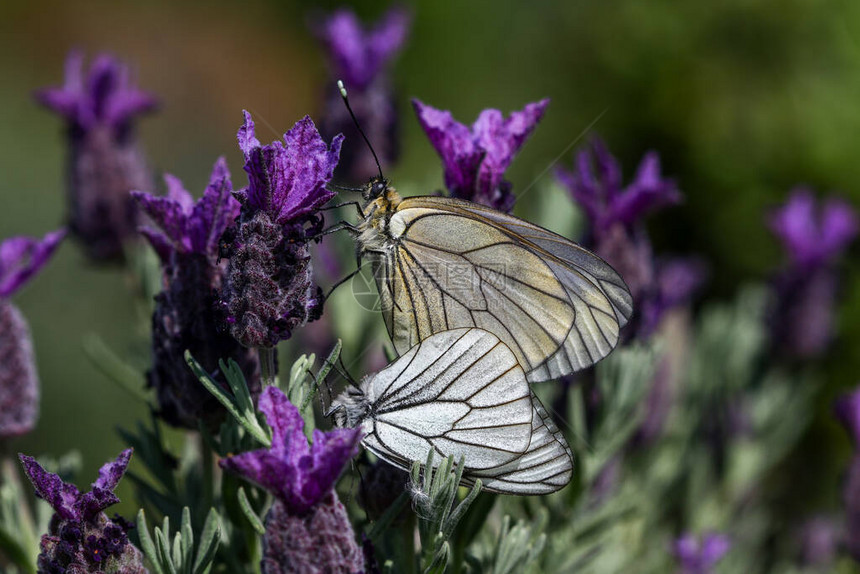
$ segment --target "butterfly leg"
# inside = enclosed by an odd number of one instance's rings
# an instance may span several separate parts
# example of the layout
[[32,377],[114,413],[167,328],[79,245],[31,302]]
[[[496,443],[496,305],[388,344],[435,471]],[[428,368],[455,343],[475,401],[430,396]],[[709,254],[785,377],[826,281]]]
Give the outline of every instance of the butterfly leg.
[[339,231],[346,230],[353,234],[358,234],[360,233],[356,225],[346,221],[341,221],[307,238],[310,241],[319,239],[325,236]]

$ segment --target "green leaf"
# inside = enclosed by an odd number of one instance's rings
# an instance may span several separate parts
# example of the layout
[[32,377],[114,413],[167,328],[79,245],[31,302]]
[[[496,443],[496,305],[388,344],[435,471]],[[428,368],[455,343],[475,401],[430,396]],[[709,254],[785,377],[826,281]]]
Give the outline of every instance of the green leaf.
[[149,532],[148,526],[145,518],[145,514],[143,508],[138,512],[136,524],[136,529],[140,543],[141,549],[148,560],[156,571],[156,574],[166,574],[163,568],[159,554]]
[[200,542],[193,565],[192,574],[204,574],[214,559],[218,550],[221,539],[221,531],[220,518],[216,510],[213,507],[208,514],[200,538]]
[[244,376],[236,363],[231,359],[227,366],[220,360],[220,366],[225,377],[234,394],[231,396],[214,381],[210,377],[196,360],[186,350],[185,355],[186,362],[201,382],[227,410],[258,442],[267,447],[271,447],[271,436],[269,431],[260,424]]
[[342,342],[339,338],[337,342],[314,378],[313,385],[303,400],[299,411],[303,414],[314,399],[319,389],[320,384],[326,377],[332,368],[339,356],[342,348]]
[[242,511],[254,529],[261,535],[265,534],[265,526],[253,508],[247,497],[244,487],[239,487],[237,496],[240,507]]
[[147,385],[146,380],[140,370],[132,367],[125,362],[115,353],[111,350],[100,336],[91,333],[84,336],[83,344],[84,353],[94,366],[104,375],[139,401],[148,403],[151,393],[146,392]]
[[187,506],[183,508],[181,520],[181,555],[182,569],[184,574],[191,574],[192,559],[194,544],[194,536],[191,524],[190,510]]

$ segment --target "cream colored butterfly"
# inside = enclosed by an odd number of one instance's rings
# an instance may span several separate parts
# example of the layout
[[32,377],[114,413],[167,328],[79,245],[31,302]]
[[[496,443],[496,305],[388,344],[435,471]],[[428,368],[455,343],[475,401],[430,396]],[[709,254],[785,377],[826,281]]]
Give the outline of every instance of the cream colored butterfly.
[[[383,176],[379,176],[360,189],[365,202],[363,207],[356,203],[362,218],[356,226],[345,224],[356,235],[359,257],[368,257],[372,262],[386,326],[399,355],[435,333],[462,327],[477,327],[494,333],[510,348],[531,383],[552,379],[586,368],[604,357],[617,345],[620,330],[632,314],[632,297],[622,278],[604,260],[561,236],[516,217],[470,202],[451,198],[424,196],[402,199]],[[338,83],[348,110],[352,113],[343,84]],[[355,121],[366,142],[371,145]]]
[[435,465],[450,455],[465,460],[462,482],[469,484],[480,478],[486,490],[509,494],[546,494],[560,489],[570,481],[572,473],[572,454],[564,438],[530,388],[524,372],[512,351],[496,335],[477,328],[462,328],[434,334],[417,344],[379,373],[366,377],[358,387],[351,387],[334,400],[329,411],[338,426],[363,429],[363,445],[379,457],[407,471],[414,461],[424,461],[433,449]]

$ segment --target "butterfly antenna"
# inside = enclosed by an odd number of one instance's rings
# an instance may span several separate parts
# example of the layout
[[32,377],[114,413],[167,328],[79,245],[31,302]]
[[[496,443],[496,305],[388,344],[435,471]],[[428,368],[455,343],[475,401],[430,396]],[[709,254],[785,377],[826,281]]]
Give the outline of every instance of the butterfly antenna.
[[361,127],[349,103],[347,91],[342,81],[338,79],[337,84],[341,95],[347,109],[356,127],[366,143],[372,154],[379,172],[379,176],[381,180],[384,179],[379,159],[367,136]]

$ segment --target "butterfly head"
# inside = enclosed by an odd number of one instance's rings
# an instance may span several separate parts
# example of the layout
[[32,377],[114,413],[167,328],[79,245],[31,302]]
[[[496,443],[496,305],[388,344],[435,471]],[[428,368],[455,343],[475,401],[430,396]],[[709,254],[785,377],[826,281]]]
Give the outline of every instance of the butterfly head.
[[368,182],[362,189],[362,194],[364,199],[369,202],[385,196],[388,191],[392,189],[388,180],[380,176],[376,176],[371,178]]

